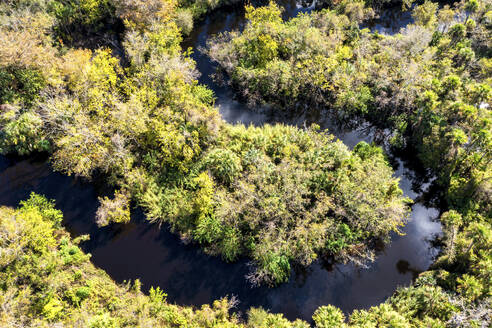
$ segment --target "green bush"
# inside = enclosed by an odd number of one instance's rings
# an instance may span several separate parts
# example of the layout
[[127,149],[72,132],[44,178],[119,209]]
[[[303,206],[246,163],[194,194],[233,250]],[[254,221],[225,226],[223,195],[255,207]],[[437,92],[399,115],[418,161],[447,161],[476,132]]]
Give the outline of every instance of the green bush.
[[6,103],[14,104],[19,103],[28,107],[32,105],[38,98],[41,90],[46,86],[46,81],[42,74],[39,70],[30,68],[8,67],[0,68],[0,104],[8,104]]
[[318,308],[313,315],[313,319],[315,324],[317,328],[331,328],[344,327],[345,317],[341,310],[331,305],[327,306],[323,306]]
[[204,163],[205,167],[209,169],[215,177],[219,179],[220,181],[229,185],[234,182],[239,175],[242,170],[241,163],[241,159],[233,152],[229,150],[225,149],[213,149],[210,153],[206,155],[204,159]]

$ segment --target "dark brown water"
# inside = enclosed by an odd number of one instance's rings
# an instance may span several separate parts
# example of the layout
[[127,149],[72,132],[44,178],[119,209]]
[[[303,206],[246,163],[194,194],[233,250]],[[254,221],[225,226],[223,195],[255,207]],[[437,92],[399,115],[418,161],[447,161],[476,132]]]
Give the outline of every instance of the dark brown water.
[[[90,234],[91,239],[82,245],[84,250],[91,253],[93,263],[104,270],[117,281],[140,279],[145,290],[152,286],[159,286],[168,293],[168,299],[178,304],[199,306],[225,296],[236,296],[240,302],[236,310],[243,312],[251,306],[267,308],[272,312],[283,313],[289,319],[301,318],[309,321],[314,310],[321,305],[332,304],[347,312],[360,308],[366,308],[381,303],[400,286],[408,286],[417,273],[427,269],[438,250],[431,247],[431,241],[440,231],[440,224],[434,221],[438,214],[437,209],[427,208],[419,199],[426,186],[413,178],[413,172],[400,163],[395,175],[401,177],[400,185],[406,195],[416,200],[409,223],[404,227],[405,236],[393,236],[391,243],[379,252],[377,259],[366,268],[357,268],[352,265],[317,263],[304,270],[293,271],[289,282],[276,288],[252,288],[243,277],[249,270],[245,259],[229,265],[218,258],[205,255],[195,246],[182,244],[179,238],[169,232],[167,228],[146,223],[141,212],[135,208],[131,224],[114,225],[100,229],[94,225],[94,216],[98,205],[97,196],[100,191],[92,184],[54,172],[44,160],[27,160],[11,159],[0,156],[0,205],[15,206],[33,191],[56,200],[57,207],[64,212],[66,228],[74,235]],[[217,103],[224,118],[230,122],[260,125],[266,122],[280,121],[297,125],[316,122],[326,128],[331,126],[329,119],[320,113],[305,112],[289,117],[275,118],[264,108],[251,109],[235,100],[230,89],[216,85],[208,76],[216,69],[204,54],[195,51],[194,57],[202,74],[200,82],[208,85],[217,93]],[[197,26],[184,45],[195,48],[204,45],[206,39],[217,32],[241,27],[244,23],[242,8],[228,8],[214,13]],[[360,140],[371,140],[371,134],[360,131],[332,131],[351,148]],[[291,2],[286,2],[286,17],[306,10]],[[412,190],[412,184],[418,185],[418,192]]]

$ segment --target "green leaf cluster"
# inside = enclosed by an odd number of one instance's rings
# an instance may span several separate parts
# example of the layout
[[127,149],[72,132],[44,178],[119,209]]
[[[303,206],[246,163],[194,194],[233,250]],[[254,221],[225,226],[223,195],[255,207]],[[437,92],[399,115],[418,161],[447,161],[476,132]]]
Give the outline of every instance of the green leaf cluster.
[[[364,262],[373,258],[373,250],[370,246],[376,240],[389,241],[388,235],[404,224],[408,214],[407,200],[403,196],[384,156],[375,146],[360,144],[353,153],[325,132],[314,127],[306,129],[277,125],[258,128],[227,124],[219,118],[212,92],[196,82],[195,63],[180,50],[181,35],[173,14],[176,4],[164,1],[130,2],[121,0],[113,3],[115,11],[106,13],[102,2],[87,2],[80,15],[91,21],[103,15],[109,23],[114,14],[124,21],[125,29],[122,45],[127,53],[120,59],[111,49],[59,49],[48,43],[41,45],[52,61],[41,66],[31,56],[16,64],[26,72],[39,72],[30,80],[34,85],[39,74],[46,83],[32,91],[38,97],[35,102],[5,98],[7,111],[0,113],[1,133],[0,148],[3,153],[27,154],[38,151],[50,151],[53,167],[62,172],[90,178],[101,177],[117,191],[112,198],[101,198],[95,221],[100,225],[130,221],[130,203],[142,207],[151,222],[167,222],[183,239],[198,243],[209,253],[232,261],[241,256],[249,256],[253,265],[249,279],[255,283],[279,284],[289,279],[292,264],[307,266],[320,257],[333,256],[341,261]],[[264,33],[254,40],[253,51],[262,57],[245,59],[248,65],[261,65],[286,52],[299,52],[295,42],[289,47],[278,47],[272,38]],[[281,22],[279,9],[272,5],[264,9],[248,9],[248,17],[258,20],[258,27],[267,22],[272,30]],[[30,9],[33,18],[41,12],[53,16],[54,26],[65,21],[48,8]],[[85,23],[78,20],[78,12],[68,11],[68,16],[82,30]],[[20,94],[25,93],[20,81],[12,87]],[[54,32],[46,28],[43,39],[50,40]],[[28,26],[22,31],[30,38]],[[350,55],[344,47],[342,58]]]

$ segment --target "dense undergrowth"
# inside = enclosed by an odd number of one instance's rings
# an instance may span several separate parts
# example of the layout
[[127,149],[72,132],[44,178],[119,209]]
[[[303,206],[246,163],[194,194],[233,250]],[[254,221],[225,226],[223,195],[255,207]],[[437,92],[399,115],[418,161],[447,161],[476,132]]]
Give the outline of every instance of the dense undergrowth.
[[489,1],[469,1],[457,2],[453,8],[426,1],[415,6],[412,15],[414,22],[392,37],[358,28],[368,12],[363,2],[343,2],[334,8],[299,16],[284,22],[281,18],[281,9],[273,3],[260,8],[247,7],[248,24],[242,32],[224,33],[209,42],[208,52],[212,59],[218,62],[234,86],[252,103],[265,102],[273,105],[279,110],[295,110],[299,108],[323,108],[330,112],[340,123],[355,126],[365,121],[371,123],[374,128],[386,131],[385,141],[396,150],[415,150],[416,158],[428,172],[438,178],[433,182],[443,192],[435,196],[447,211],[440,217],[445,231],[443,252],[427,274],[438,274],[438,285],[451,292],[461,294],[473,303],[483,299],[490,303],[491,292],[492,190],[492,154],[491,77],[492,5]]
[[[148,296],[141,293],[139,280],[118,286],[106,273],[90,264],[90,255],[84,254],[77,245],[85,236],[74,239],[61,227],[62,213],[54,208],[53,202],[33,193],[29,199],[21,203],[18,209],[0,207],[0,327],[77,327],[100,328],[137,327],[233,327],[241,328],[274,327],[280,328],[309,327],[309,323],[299,320],[291,323],[280,314],[271,314],[261,309],[251,308],[243,318],[231,313],[235,300],[217,300],[211,306],[205,305],[200,309],[179,306],[168,303],[164,292],[158,288],[151,288]],[[329,305],[318,308],[312,317],[316,327],[361,327],[444,327],[446,322],[452,327],[472,327],[475,321],[477,328],[486,323],[490,314],[489,302],[470,306],[467,299],[446,293],[437,284],[438,275],[427,273],[419,278],[414,286],[398,290],[386,303],[368,310],[356,310],[347,319],[339,309]]]
[[[254,267],[248,279],[253,283],[277,284],[288,280],[292,263],[307,266],[320,256],[330,256],[342,261],[364,262],[373,258],[373,245],[380,240],[387,241],[390,232],[396,232],[405,221],[408,213],[407,203],[381,150],[362,142],[352,153],[342,143],[314,127],[305,130],[279,125],[258,128],[230,125],[222,121],[213,105],[213,93],[196,82],[195,64],[180,48],[181,36],[172,2],[138,3],[123,1],[97,2],[93,13],[81,12],[72,19],[77,22],[86,17],[111,16],[104,21],[123,21],[126,28],[121,42],[126,55],[118,58],[107,48],[92,50],[61,46],[52,38],[73,39],[79,35],[68,28],[61,33],[57,27],[64,22],[50,10],[58,5],[57,1],[22,2],[3,6],[1,61],[2,104],[0,149],[5,153],[27,154],[42,151],[51,152],[54,169],[89,178],[98,176],[117,188],[114,197],[101,199],[101,206],[96,215],[99,225],[130,221],[130,207],[134,204],[143,207],[149,220],[168,223],[184,240],[198,242],[209,254],[220,255],[229,262],[243,256],[251,257]],[[112,7],[114,15],[106,12]]]
[[[373,257],[371,244],[397,230],[407,217],[407,203],[380,148],[362,143],[352,151],[315,126],[305,130],[279,125],[258,128],[224,123],[213,106],[213,92],[196,83],[195,63],[180,49],[181,33],[190,30],[189,22],[220,3],[198,2],[103,0],[65,1],[24,0],[0,2],[0,151],[24,155],[49,151],[54,169],[89,178],[102,178],[117,189],[113,198],[102,198],[96,219],[100,225],[129,221],[131,206],[142,206],[150,221],[167,222],[186,241],[198,242],[207,252],[231,260],[248,255],[256,266],[249,277],[252,282],[276,284],[288,279],[291,263],[307,265],[320,256],[334,256],[339,260],[364,261]],[[359,2],[344,2],[328,10],[282,22],[277,6],[246,10],[251,23],[243,34],[232,33],[212,42],[210,52],[252,101],[264,101],[290,108],[301,105],[332,107],[342,121],[366,119],[391,131],[393,146],[416,146],[421,161],[438,176],[450,209],[441,217],[445,230],[445,250],[430,272],[423,273],[414,286],[400,290],[384,304],[367,311],[355,311],[348,320],[348,327],[429,327],[487,325],[490,315],[491,272],[490,187],[490,9],[488,3],[471,1],[458,7],[466,15],[462,24],[452,19],[461,17],[446,7],[439,12],[440,25],[436,25],[435,5],[428,2],[414,10],[417,24],[398,36],[388,37],[359,30],[356,24],[372,13]],[[224,300],[198,311],[167,304],[161,290],[144,297],[137,286],[118,286],[91,264],[59,226],[61,214],[37,195],[16,210],[1,209],[0,285],[2,304],[0,320],[13,326],[71,325],[99,327],[142,326],[204,326],[299,327],[307,325],[299,321],[293,323],[258,309],[251,310],[246,323],[227,313],[231,302]],[[313,318],[318,327],[342,327],[345,316],[331,305],[319,308]]]

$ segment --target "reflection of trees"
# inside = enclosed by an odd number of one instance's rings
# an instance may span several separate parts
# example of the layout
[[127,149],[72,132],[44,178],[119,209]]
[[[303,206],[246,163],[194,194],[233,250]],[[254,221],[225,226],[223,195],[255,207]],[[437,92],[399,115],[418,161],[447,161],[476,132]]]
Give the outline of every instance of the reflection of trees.
[[415,280],[422,271],[423,270],[419,270],[412,267],[411,266],[409,262],[405,260],[399,260],[396,265],[396,267],[398,271],[400,274],[404,274],[411,273],[412,275],[412,279]]

